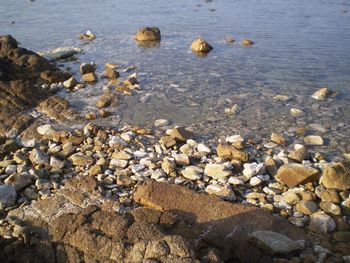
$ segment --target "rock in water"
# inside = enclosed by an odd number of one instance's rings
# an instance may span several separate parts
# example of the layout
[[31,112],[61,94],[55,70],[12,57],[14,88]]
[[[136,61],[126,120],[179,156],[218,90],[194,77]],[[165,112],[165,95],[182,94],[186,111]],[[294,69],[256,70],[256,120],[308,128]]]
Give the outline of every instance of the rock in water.
[[145,27],[138,29],[135,38],[136,41],[160,41],[161,39],[160,29],[157,27]]
[[318,180],[320,172],[317,169],[299,164],[295,163],[290,163],[292,164],[286,164],[279,168],[276,176],[276,180],[277,180],[291,188],[301,184],[304,184],[308,182],[312,182]]
[[317,100],[325,100],[330,96],[332,95],[332,91],[327,88],[328,87],[324,87],[320,89],[313,94],[312,97],[313,98]]
[[324,168],[322,176],[320,182],[327,188],[341,190],[345,191],[346,190],[350,189],[350,166],[345,163],[333,163],[328,165]]
[[66,59],[82,52],[82,49],[78,47],[60,47],[47,52],[40,52],[38,53],[39,55],[44,57],[48,60],[51,61],[56,61],[62,59]]
[[96,35],[94,34],[89,30],[85,33],[83,33],[79,35],[79,39],[84,40],[88,40],[90,41],[96,39]]
[[304,143],[307,145],[323,145],[324,141],[323,141],[322,137],[315,135],[308,135],[310,136],[305,136],[304,139]]
[[197,38],[192,42],[191,47],[192,51],[199,53],[209,53],[213,48],[207,41],[202,38]]
[[289,255],[302,250],[303,246],[298,242],[289,238],[286,236],[275,232],[269,231],[256,231],[250,234],[250,235],[253,241],[257,243],[258,247],[259,247],[264,250],[268,253],[272,255]]
[[250,46],[254,44],[254,41],[253,41],[249,39],[242,39],[241,42],[242,45],[246,46]]

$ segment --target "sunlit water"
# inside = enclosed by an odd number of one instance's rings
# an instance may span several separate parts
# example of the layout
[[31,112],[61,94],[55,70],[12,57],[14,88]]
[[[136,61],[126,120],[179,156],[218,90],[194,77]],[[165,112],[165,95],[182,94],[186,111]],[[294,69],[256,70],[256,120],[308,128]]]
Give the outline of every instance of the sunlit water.
[[[350,151],[350,5],[348,1],[297,0],[293,1],[263,0],[226,0],[209,2],[189,0],[167,1],[161,0],[105,1],[69,1],[37,0],[33,2],[20,0],[5,1],[0,0],[0,34],[12,34],[23,46],[35,51],[49,50],[61,46],[81,46],[85,53],[77,56],[78,61],[72,63],[62,62],[62,66],[70,66],[78,78],[78,63],[94,61],[98,66],[98,72],[102,74],[104,62],[118,63],[121,68],[136,64],[142,90],[131,97],[121,97],[117,106],[108,108],[114,113],[112,117],[97,122],[113,125],[120,123],[140,124],[151,127],[155,119],[164,118],[175,124],[192,126],[199,133],[208,137],[239,133],[257,138],[268,138],[272,130],[283,133],[292,140],[301,141],[302,137],[295,136],[296,127],[305,127],[307,134],[318,134],[326,139],[326,145],[315,150],[341,153]],[[83,113],[96,109],[94,105],[105,83],[101,81],[97,85],[72,93],[65,91],[60,93]],[[159,26],[163,39],[158,47],[152,48],[140,48],[131,38],[140,26]],[[198,36],[204,37],[214,48],[206,57],[197,57],[189,49],[191,41]],[[338,92],[337,97],[324,102],[319,102],[310,98],[312,93],[324,85]],[[97,35],[97,39],[86,45],[78,39],[78,34],[90,30]],[[292,107],[304,110],[307,116],[297,119],[291,116],[289,112]],[[292,98],[288,102],[275,101],[271,98],[277,94],[287,94]],[[255,45],[248,47],[241,46],[239,41],[244,38],[255,40]],[[238,112],[234,115],[225,114],[224,109],[238,104]],[[227,35],[236,39],[235,44],[228,44],[223,40]],[[148,95],[148,101],[144,103],[139,100]],[[315,130],[315,123],[323,126]],[[128,76],[124,73],[122,79]]]

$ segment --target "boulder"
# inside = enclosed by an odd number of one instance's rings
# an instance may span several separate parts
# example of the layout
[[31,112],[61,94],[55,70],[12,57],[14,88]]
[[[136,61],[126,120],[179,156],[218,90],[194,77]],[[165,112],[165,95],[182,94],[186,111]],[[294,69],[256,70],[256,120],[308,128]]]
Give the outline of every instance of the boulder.
[[290,163],[292,164],[286,164],[279,168],[276,176],[276,180],[286,185],[291,188],[292,188],[299,185],[315,181],[319,179],[320,172],[317,169],[300,164],[294,163]]
[[192,51],[199,53],[209,53],[213,48],[205,39],[201,38],[197,38],[192,42],[191,47]]
[[346,190],[350,189],[350,165],[347,163],[332,163],[330,164],[325,166],[323,172],[320,182],[322,184],[327,188],[341,190]]
[[159,41],[161,40],[161,36],[160,31],[158,27],[144,27],[137,30],[135,38],[136,41]]

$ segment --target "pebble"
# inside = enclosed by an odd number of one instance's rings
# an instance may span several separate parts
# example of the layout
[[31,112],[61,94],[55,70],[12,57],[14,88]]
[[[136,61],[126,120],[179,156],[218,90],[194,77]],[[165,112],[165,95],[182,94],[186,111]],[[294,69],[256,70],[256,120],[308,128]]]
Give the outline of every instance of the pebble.
[[217,179],[230,176],[232,175],[232,171],[228,170],[227,167],[222,164],[207,164],[205,167],[204,174],[215,179]]

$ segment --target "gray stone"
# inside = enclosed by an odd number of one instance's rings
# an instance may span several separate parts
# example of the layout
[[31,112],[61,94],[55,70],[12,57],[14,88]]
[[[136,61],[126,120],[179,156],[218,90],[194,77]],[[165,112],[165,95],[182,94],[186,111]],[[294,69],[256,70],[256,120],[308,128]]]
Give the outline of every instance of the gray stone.
[[9,206],[13,206],[15,204],[17,195],[14,186],[10,185],[0,185],[0,208],[4,208]]
[[32,183],[32,177],[31,175],[27,173],[23,173],[19,174],[15,173],[10,176],[4,181],[6,185],[11,185],[18,191]]
[[311,215],[310,218],[309,230],[319,233],[325,233],[330,232],[335,230],[336,226],[336,225],[333,219],[328,215],[323,212],[319,212]]
[[38,149],[33,149],[30,154],[29,157],[30,161],[34,164],[48,164],[49,160],[49,156],[45,153],[42,151]]

